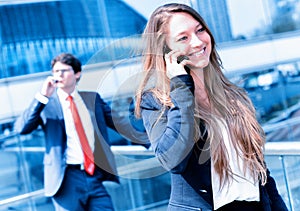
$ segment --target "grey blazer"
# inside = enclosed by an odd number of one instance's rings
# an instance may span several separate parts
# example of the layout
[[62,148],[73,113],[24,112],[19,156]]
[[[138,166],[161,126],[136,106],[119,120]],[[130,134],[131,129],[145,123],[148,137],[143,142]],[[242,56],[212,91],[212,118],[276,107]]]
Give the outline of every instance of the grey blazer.
[[[168,210],[203,210],[207,211],[213,210],[213,201],[211,177],[211,164],[209,148],[205,143],[205,133],[202,141],[198,141],[197,146],[194,141],[194,83],[191,75],[181,75],[171,79],[171,90],[170,95],[174,106],[170,107],[163,106],[150,92],[145,91],[142,97],[141,108],[143,121],[152,146],[158,159],[163,167],[171,172],[171,195]],[[260,186],[260,197],[265,211],[287,211],[287,208],[278,192],[274,179],[270,175],[268,170],[266,186]],[[204,132],[204,125],[199,121],[200,130]]]
[[[15,124],[15,130],[21,134],[27,134],[41,126],[45,134],[44,176],[45,196],[53,196],[58,190],[62,183],[66,167],[65,151],[66,149],[66,136],[65,127],[62,109],[56,92],[49,98],[49,102],[45,105],[34,98],[29,108],[25,110],[21,116],[17,120]],[[108,139],[107,126],[125,135],[125,137],[137,142],[143,140],[147,140],[147,135],[132,129],[127,120],[118,116],[113,116],[110,108],[101,98],[96,92],[79,92],[90,114],[92,122],[94,126],[95,142],[95,148],[94,153],[96,165],[103,170],[104,180],[108,180],[118,182],[117,170],[113,154],[108,143]],[[117,129],[115,124],[115,123],[117,123]]]

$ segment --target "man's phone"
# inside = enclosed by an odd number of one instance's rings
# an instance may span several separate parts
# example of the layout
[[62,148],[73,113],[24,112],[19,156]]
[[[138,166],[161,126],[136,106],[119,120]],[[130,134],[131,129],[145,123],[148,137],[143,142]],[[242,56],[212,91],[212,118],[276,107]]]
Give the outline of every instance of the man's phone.
[[[178,55],[177,62],[178,64],[182,62],[184,60],[189,60],[188,56],[184,55],[180,55],[179,57]],[[166,45],[164,45],[164,50],[163,48],[164,55],[170,52],[172,50]],[[186,64],[184,67],[188,74],[190,73],[190,69]]]
[[52,80],[54,84],[58,83],[59,81],[56,79],[54,79]]

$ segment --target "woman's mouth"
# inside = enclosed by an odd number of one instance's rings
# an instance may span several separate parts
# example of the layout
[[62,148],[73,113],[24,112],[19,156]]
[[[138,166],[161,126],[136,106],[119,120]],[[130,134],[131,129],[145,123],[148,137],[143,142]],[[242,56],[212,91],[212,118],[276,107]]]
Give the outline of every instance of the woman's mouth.
[[205,46],[202,50],[194,52],[188,55],[189,56],[198,56],[196,57],[204,55],[206,47]]

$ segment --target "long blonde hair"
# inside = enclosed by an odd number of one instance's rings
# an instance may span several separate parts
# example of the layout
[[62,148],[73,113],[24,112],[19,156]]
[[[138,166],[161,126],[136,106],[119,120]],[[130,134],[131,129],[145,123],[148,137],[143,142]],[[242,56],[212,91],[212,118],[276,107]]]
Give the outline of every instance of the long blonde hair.
[[[205,127],[206,140],[203,140],[204,135],[200,133],[199,124],[195,125],[195,143],[200,140],[209,141],[211,157],[215,170],[219,174],[221,182],[230,177],[231,175],[227,153],[220,130],[217,119],[221,118],[225,120],[229,129],[231,139],[235,149],[241,157],[246,163],[244,171],[249,168],[254,178],[260,179],[262,184],[266,184],[266,169],[264,161],[263,149],[265,140],[264,132],[256,118],[254,106],[244,90],[230,82],[224,75],[222,71],[222,62],[216,50],[214,38],[203,18],[193,9],[187,5],[174,3],[167,4],[156,9],[151,16],[148,22],[143,35],[145,43],[143,62],[144,77],[136,94],[136,102],[135,113],[140,118],[140,106],[143,92],[148,89],[149,81],[152,83],[151,93],[165,106],[171,106],[172,104],[170,97],[170,81],[166,75],[166,67],[163,55],[163,50],[166,43],[166,28],[172,15],[179,12],[184,12],[191,15],[205,28],[211,39],[212,50],[208,66],[204,68],[204,83],[209,99],[211,107],[209,108],[196,104],[195,109],[195,121],[201,119]],[[155,78],[154,84],[151,80]]]

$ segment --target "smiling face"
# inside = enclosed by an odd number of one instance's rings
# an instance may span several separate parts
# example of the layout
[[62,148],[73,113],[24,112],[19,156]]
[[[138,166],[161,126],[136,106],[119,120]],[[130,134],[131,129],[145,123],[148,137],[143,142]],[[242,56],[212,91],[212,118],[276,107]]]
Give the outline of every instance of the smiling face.
[[194,18],[188,13],[181,12],[179,13],[174,13],[172,17],[170,18],[168,27],[167,28],[167,35],[166,42],[169,47],[174,50],[178,50],[182,52],[189,57],[192,64],[190,69],[202,69],[208,65],[210,56],[212,49],[211,40],[210,36],[202,25]]

